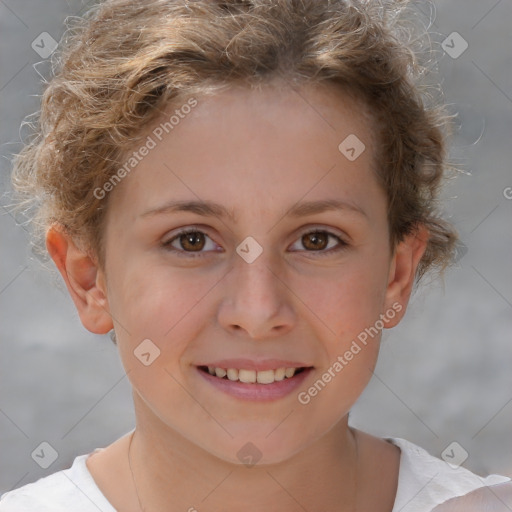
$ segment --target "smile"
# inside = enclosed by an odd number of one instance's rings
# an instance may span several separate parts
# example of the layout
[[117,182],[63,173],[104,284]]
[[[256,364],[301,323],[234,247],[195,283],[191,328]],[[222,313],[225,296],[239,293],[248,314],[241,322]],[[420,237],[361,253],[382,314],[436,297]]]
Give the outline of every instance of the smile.
[[306,369],[304,367],[294,368],[281,368],[258,371],[247,369],[224,368],[209,366],[200,366],[199,369],[221,379],[229,380],[234,382],[268,384],[292,378]]
[[274,368],[257,369],[238,368],[204,365],[200,365],[196,367],[197,373],[206,384],[236,399],[246,401],[271,401],[281,399],[294,394],[314,370],[312,366],[285,366]]

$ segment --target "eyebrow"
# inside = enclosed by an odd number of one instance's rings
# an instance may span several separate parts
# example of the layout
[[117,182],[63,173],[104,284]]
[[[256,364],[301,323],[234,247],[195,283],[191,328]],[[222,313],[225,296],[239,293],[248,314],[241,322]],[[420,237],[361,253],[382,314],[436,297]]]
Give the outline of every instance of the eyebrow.
[[[222,218],[229,218],[231,221],[236,222],[234,211],[225,207],[221,204],[210,201],[171,201],[159,207],[143,212],[139,217],[148,217],[157,215],[181,212],[191,212],[203,216],[208,216]],[[293,217],[301,217],[325,212],[326,211],[351,211],[362,215],[368,217],[365,211],[355,204],[339,200],[321,200],[298,203],[282,214],[281,218],[287,215]]]

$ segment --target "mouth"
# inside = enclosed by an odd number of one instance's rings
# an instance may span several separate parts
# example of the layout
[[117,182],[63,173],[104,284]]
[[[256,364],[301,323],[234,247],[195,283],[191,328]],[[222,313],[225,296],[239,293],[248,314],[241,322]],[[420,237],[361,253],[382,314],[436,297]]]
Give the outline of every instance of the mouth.
[[212,366],[198,366],[199,370],[219,379],[248,384],[258,384],[269,385],[278,382],[295,378],[302,373],[313,367],[282,367],[274,369],[258,370],[239,368],[227,368]]
[[303,361],[295,360],[251,358],[238,358],[220,359],[213,361],[200,361],[195,365],[195,369],[201,381],[209,387],[240,401],[265,402],[283,399],[291,395],[304,385],[309,377],[313,374],[314,366],[306,365]]

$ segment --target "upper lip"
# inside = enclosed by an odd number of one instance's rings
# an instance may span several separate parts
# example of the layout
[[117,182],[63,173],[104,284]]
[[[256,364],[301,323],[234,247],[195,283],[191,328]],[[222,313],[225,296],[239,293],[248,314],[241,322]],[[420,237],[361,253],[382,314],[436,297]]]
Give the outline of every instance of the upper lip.
[[228,369],[230,368],[235,369],[242,369],[258,371],[273,370],[280,368],[304,368],[312,366],[302,362],[292,361],[293,360],[270,359],[257,359],[237,358],[235,359],[225,359],[199,364],[196,366],[207,366]]

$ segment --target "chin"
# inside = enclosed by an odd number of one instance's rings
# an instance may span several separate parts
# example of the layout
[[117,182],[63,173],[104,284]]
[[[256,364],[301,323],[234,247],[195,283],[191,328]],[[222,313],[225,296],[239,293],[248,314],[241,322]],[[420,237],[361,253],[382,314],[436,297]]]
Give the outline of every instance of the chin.
[[[283,463],[305,448],[309,444],[306,442],[293,445],[286,441],[285,436],[276,435],[271,441],[268,436],[268,431],[264,435],[256,436],[247,435],[242,438],[238,438],[230,441],[229,445],[222,451],[219,450],[220,446],[216,445],[214,450],[211,446],[209,450],[211,454],[228,463],[250,468],[253,467],[273,465]],[[273,437],[272,433],[269,437]]]

